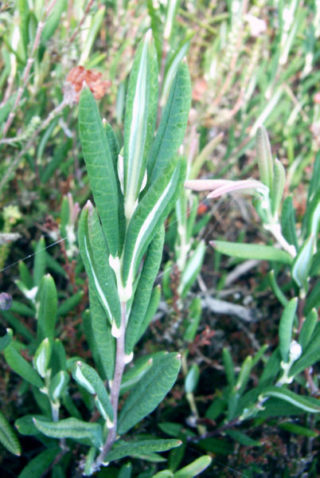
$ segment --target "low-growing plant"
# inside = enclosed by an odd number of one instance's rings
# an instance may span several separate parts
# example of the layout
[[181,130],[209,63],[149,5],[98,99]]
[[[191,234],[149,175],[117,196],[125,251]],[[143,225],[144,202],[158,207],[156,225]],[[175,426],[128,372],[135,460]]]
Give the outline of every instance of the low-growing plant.
[[[124,132],[124,144],[121,149],[111,126],[102,122],[94,97],[84,83],[79,102],[79,131],[83,154],[95,205],[89,200],[79,216],[78,241],[82,260],[89,279],[90,310],[84,321],[84,328],[94,363],[86,363],[82,357],[67,358],[64,345],[57,335],[58,298],[54,280],[45,271],[46,252],[43,240],[40,241],[33,277],[29,276],[23,264],[20,271],[22,278],[18,285],[30,302],[31,312],[37,316],[37,337],[31,336],[26,359],[20,352],[25,346],[13,338],[3,351],[9,366],[31,386],[34,398],[40,408],[40,414],[31,413],[16,420],[16,426],[21,434],[51,438],[44,441],[47,449],[31,461],[19,476],[23,478],[33,473],[37,466],[43,472],[54,463],[63,470],[75,449],[87,452],[73,467],[88,477],[113,461],[129,456],[158,461],[157,453],[179,446],[181,442],[175,439],[159,439],[141,434],[133,437],[126,434],[155,409],[174,384],[180,369],[180,357],[178,353],[159,352],[140,358],[133,364],[134,347],[144,333],[157,308],[160,296],[159,286],[153,286],[161,261],[164,237],[164,222],[179,194],[185,178],[185,160],[176,154],[185,132],[190,103],[190,81],[187,65],[182,62],[178,68],[155,136],[158,96],[158,75],[157,58],[150,30],[140,45],[136,54],[128,86]],[[74,245],[72,230],[78,212],[69,197],[64,203],[61,232],[66,235],[68,251],[71,256]],[[209,465],[210,457],[204,457],[184,470],[161,472],[159,476],[192,476]],[[75,405],[73,395],[76,386],[83,399],[83,405]]]

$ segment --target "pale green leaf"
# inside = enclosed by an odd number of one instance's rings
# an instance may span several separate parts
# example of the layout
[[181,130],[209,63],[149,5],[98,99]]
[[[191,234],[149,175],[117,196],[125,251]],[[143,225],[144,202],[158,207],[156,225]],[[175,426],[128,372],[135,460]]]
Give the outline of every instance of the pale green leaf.
[[292,263],[292,259],[290,255],[286,252],[271,246],[262,245],[258,244],[247,244],[230,242],[222,241],[211,241],[211,245],[219,252],[230,256],[242,259],[251,259],[273,261],[282,263],[290,265]]
[[292,339],[292,333],[294,320],[298,303],[298,298],[292,298],[287,304],[281,316],[279,327],[279,346],[282,359],[285,363],[289,361],[289,356],[290,346]]
[[273,397],[278,398],[285,401],[306,412],[311,413],[320,413],[320,400],[310,397],[299,395],[289,390],[282,387],[269,387],[263,391],[263,397]]
[[118,460],[127,456],[135,456],[141,454],[156,452],[163,452],[179,446],[181,445],[181,441],[173,439],[156,439],[152,440],[140,440],[128,442],[121,441],[120,443],[115,445],[111,451],[108,454],[106,458],[107,462]]
[[85,422],[76,418],[70,418],[64,419],[54,422],[34,418],[34,423],[37,429],[45,435],[49,437],[58,439],[65,438],[70,438],[76,440],[82,440],[89,441],[94,446],[98,448],[102,445],[102,429],[101,425],[97,423]]
[[12,342],[4,351],[4,355],[7,362],[13,371],[19,375],[25,380],[36,387],[41,388],[44,386],[43,382],[39,376],[30,364],[30,363],[25,360],[15,348]]
[[158,95],[158,73],[156,53],[153,42],[150,29],[144,39],[140,44],[137,52],[135,58],[130,76],[127,96],[125,122],[124,137],[124,180],[125,202],[125,214],[127,219],[130,219],[136,206],[136,201],[139,195],[145,172],[145,167],[147,158],[153,137],[156,119]]

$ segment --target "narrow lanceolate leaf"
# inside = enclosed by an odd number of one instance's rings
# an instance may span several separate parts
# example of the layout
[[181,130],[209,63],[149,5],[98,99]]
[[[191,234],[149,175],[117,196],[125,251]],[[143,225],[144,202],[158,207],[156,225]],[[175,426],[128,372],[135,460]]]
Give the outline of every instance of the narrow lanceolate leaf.
[[41,237],[37,244],[35,248],[35,258],[33,274],[33,279],[34,285],[38,287],[45,273],[46,267],[46,248],[45,241],[43,237]]
[[7,362],[11,369],[19,375],[25,380],[31,384],[38,388],[43,388],[44,384],[39,376],[30,364],[30,363],[25,360],[15,348],[13,344],[10,344],[4,351],[4,355]]
[[247,244],[237,243],[222,241],[211,241],[210,243],[217,251],[232,257],[235,257],[243,259],[251,259],[273,261],[282,263],[290,265],[292,262],[292,257],[286,252],[276,248],[269,246],[257,244]]
[[85,388],[89,393],[95,396],[95,400],[97,407],[109,426],[113,425],[112,424],[113,416],[113,411],[109,397],[106,391],[106,387],[96,371],[91,367],[83,362],[78,361],[73,364],[72,370],[72,377],[76,380],[78,384]]
[[115,340],[111,333],[111,327],[107,319],[105,311],[101,305],[96,292],[93,287],[89,285],[90,310],[92,335],[95,342],[101,364],[106,377],[111,380],[113,377],[115,358]]
[[190,464],[182,468],[175,473],[174,474],[174,478],[192,478],[196,476],[206,469],[211,463],[212,459],[210,456],[202,456],[194,461]]
[[312,234],[305,242],[299,251],[294,263],[292,270],[292,276],[298,286],[302,288],[306,288],[308,280],[308,277],[312,262],[314,251],[315,238]]
[[161,173],[172,160],[183,141],[187,123],[191,100],[191,88],[189,72],[186,64],[181,64],[171,88],[169,98],[163,112],[158,130],[154,142],[152,146],[148,163],[148,168],[149,182],[152,183]]
[[95,290],[101,304],[111,324],[115,321],[118,326],[120,323],[120,306],[114,274],[109,264],[108,257],[108,251],[97,214],[89,201],[86,207],[82,211],[79,222],[78,236],[80,251],[91,285]]
[[12,453],[19,456],[21,454],[21,450],[19,442],[16,436],[9,423],[0,410],[0,441],[4,447]]
[[312,333],[312,337],[309,342],[307,346],[303,351],[302,355],[292,366],[290,370],[290,375],[294,376],[300,373],[307,368],[313,365],[320,360],[320,324],[318,321]]
[[125,212],[127,219],[130,219],[134,211],[144,177],[145,171],[145,165],[153,137],[157,110],[158,90],[158,77],[156,52],[154,46],[151,34],[151,30],[149,30],[140,45],[136,54],[130,77],[127,96],[124,138],[124,179],[125,201]]
[[41,341],[45,338],[52,339],[54,338],[55,329],[57,314],[57,293],[55,283],[51,275],[47,274],[42,278],[38,295],[37,300],[39,303],[37,327],[37,332],[38,340]]
[[164,237],[164,228],[162,226],[149,246],[135,293],[133,302],[129,317],[128,324],[126,330],[126,342],[125,346],[126,350],[126,354],[130,354],[139,337],[139,332],[145,316],[149,304],[154,282],[160,267],[163,249]]
[[313,336],[314,331],[316,326],[318,322],[318,314],[316,309],[314,308],[306,316],[302,326],[301,331],[299,335],[299,342],[301,346],[303,351],[305,350],[310,341]]
[[167,394],[174,384],[180,369],[180,356],[174,353],[160,353],[153,356],[153,363],[150,369],[133,389],[125,402],[119,417],[118,430],[119,435],[125,433],[137,423],[154,410]]
[[273,182],[273,161],[270,143],[266,129],[263,126],[258,129],[256,139],[257,155],[258,167],[259,165],[260,180],[268,187],[271,193]]
[[274,164],[274,168],[273,185],[271,195],[271,201],[272,213],[274,216],[278,213],[280,206],[283,194],[285,183],[285,170],[281,162],[276,158]]
[[182,270],[181,280],[179,288],[180,293],[184,298],[189,291],[197,277],[202,265],[204,257],[206,250],[206,245],[202,240],[197,246],[195,250],[190,254],[190,257],[183,271]]
[[120,393],[122,394],[133,388],[142,378],[152,366],[152,358],[147,357],[143,357],[134,363],[136,364],[125,372],[123,376],[120,389]]
[[295,210],[293,204],[292,197],[288,196],[284,201],[282,206],[281,217],[281,227],[282,233],[285,238],[290,244],[294,245],[297,250],[298,248],[298,242],[296,232],[296,223]]
[[133,456],[155,452],[163,452],[179,446],[183,443],[179,440],[173,439],[156,439],[154,440],[140,440],[129,442],[122,441],[111,450],[108,454],[106,459],[108,463],[109,462],[123,458],[127,456]]
[[41,478],[45,473],[48,469],[58,454],[61,453],[61,449],[57,445],[46,450],[39,454],[28,463],[19,475],[18,478]]
[[280,320],[279,329],[279,346],[282,359],[285,363],[289,361],[289,354],[290,346],[292,339],[292,335],[293,325],[297,307],[298,302],[298,298],[292,298],[287,304],[283,312]]
[[138,336],[137,341],[143,336],[145,332],[152,320],[159,306],[160,301],[161,297],[161,289],[159,285],[157,285],[153,290],[151,296],[146,313],[140,327]]
[[57,421],[58,422],[52,422],[45,420],[33,418],[34,423],[37,429],[45,435],[49,437],[58,439],[65,438],[70,438],[76,440],[83,440],[90,443],[94,446],[99,447],[102,445],[102,428],[100,424],[96,423],[85,422],[75,418],[69,418]]
[[106,133],[102,123],[96,103],[89,89],[85,88],[81,94],[79,108],[79,130],[82,149],[88,173],[90,184],[106,238],[109,250],[113,257],[117,256],[120,249],[119,232],[119,200],[117,178],[110,149],[108,143]]
[[298,408],[310,413],[320,413],[320,400],[311,397],[301,396],[289,390],[282,387],[269,387],[263,391],[263,396],[268,397],[275,397],[290,403]]
[[136,271],[141,259],[152,239],[155,231],[163,221],[172,207],[178,193],[182,177],[184,173],[183,163],[181,159],[172,162],[155,182],[151,186],[139,204],[129,224],[124,247],[123,260],[123,281],[125,285],[128,283],[128,295],[130,296],[132,292],[131,287]]

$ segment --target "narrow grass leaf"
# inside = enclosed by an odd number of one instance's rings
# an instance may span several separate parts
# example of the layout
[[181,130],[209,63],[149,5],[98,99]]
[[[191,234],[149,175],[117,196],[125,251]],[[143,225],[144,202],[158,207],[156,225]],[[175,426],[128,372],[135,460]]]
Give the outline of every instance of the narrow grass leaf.
[[298,248],[298,243],[296,231],[296,223],[295,210],[293,206],[292,195],[285,198],[282,206],[281,219],[281,227],[282,233],[285,238],[290,244],[294,245],[297,250]]
[[119,416],[118,433],[122,434],[125,433],[137,423],[154,410],[167,394],[175,382],[181,365],[179,355],[172,353],[160,353],[153,356],[153,364],[150,369],[139,382],[135,388],[133,388],[125,402]]
[[318,314],[316,309],[312,309],[305,318],[299,336],[299,342],[301,346],[303,351],[305,350],[309,343],[313,335],[316,326],[318,321]]
[[35,249],[34,253],[35,261],[34,259],[33,279],[34,285],[39,287],[41,281],[45,273],[46,267],[46,246],[45,241],[43,237],[41,237],[37,243]]
[[277,215],[280,207],[284,189],[285,183],[285,170],[281,162],[277,159],[275,159],[273,171],[273,182],[271,194],[271,208],[273,216]]

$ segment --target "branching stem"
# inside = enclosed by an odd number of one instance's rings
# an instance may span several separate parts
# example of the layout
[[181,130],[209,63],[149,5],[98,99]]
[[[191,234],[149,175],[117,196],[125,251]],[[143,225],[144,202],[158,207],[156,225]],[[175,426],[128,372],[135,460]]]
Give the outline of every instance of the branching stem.
[[125,337],[126,315],[126,302],[121,302],[121,318],[120,333],[117,339],[114,377],[111,388],[111,402],[113,410],[113,425],[110,429],[105,443],[101,451],[96,460],[94,467],[97,471],[100,467],[116,439],[117,433],[117,428],[118,408],[120,389],[123,374],[126,362],[125,361]]

